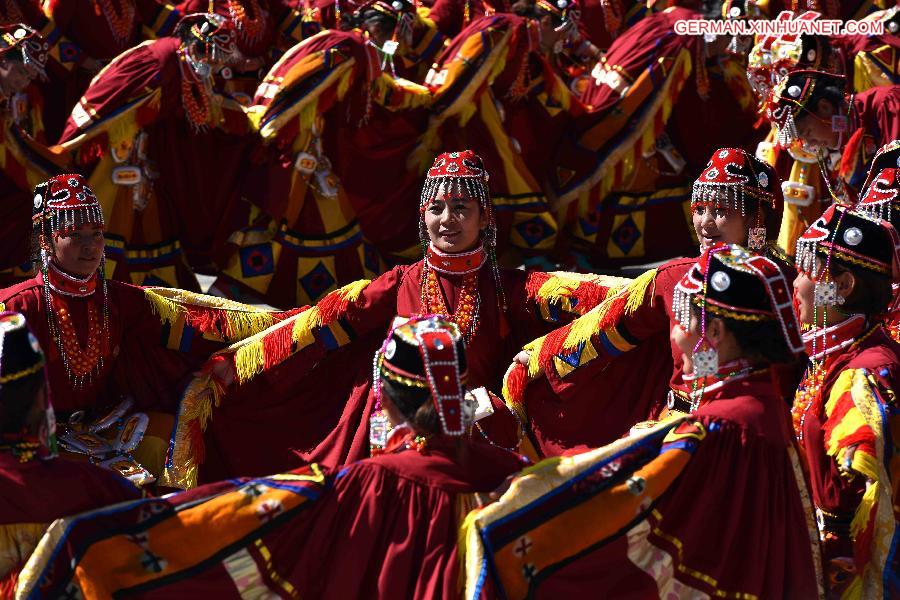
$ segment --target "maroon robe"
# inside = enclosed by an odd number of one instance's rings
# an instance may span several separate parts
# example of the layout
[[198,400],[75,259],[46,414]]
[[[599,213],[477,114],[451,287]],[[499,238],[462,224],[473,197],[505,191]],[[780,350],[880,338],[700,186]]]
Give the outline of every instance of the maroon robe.
[[[50,335],[45,305],[43,275],[37,276],[0,292],[0,302],[8,310],[22,313],[47,356],[47,370],[53,404],[61,421],[75,410],[99,411],[119,402],[124,395],[134,397],[136,410],[154,410],[173,414],[178,406],[180,394],[202,357],[216,348],[212,343],[196,339],[197,354],[193,360],[185,354],[164,348],[164,327],[145,299],[142,288],[113,281],[108,282],[109,329],[108,337],[110,352],[100,373],[78,390],[71,385],[57,347]],[[85,298],[72,297],[64,299],[81,345],[85,345],[88,332],[88,304],[92,305],[102,316],[102,298],[99,290]],[[59,296],[54,295],[55,306],[59,307]]]
[[[4,560],[0,560],[0,595],[12,594],[17,574],[37,544],[38,539],[33,539],[39,527],[46,527],[56,519],[119,502],[140,497],[140,491],[117,473],[88,463],[79,463],[56,459],[44,460],[38,459],[22,462],[10,453],[0,451],[0,487],[3,491],[0,501],[0,553]],[[14,560],[17,556],[18,564],[3,563]],[[4,566],[12,569],[6,572]]]
[[851,118],[849,136],[844,145],[839,170],[841,178],[854,189],[859,191],[866,178],[869,165],[878,149],[888,142],[900,138],[900,85],[874,87],[852,97],[851,108]]
[[[669,338],[671,328],[673,291],[678,282],[697,260],[691,257],[671,260],[659,268],[645,300],[635,312],[620,319],[611,335],[631,343],[629,347],[612,343],[606,331],[599,331],[589,341],[596,353],[595,359],[581,359],[589,354],[582,348],[569,359],[577,365],[566,373],[559,372],[554,364],[546,368],[544,376],[528,385],[524,400],[531,440],[540,454],[553,457],[577,446],[597,447],[609,443],[623,435],[637,422],[658,417],[666,403],[666,393],[670,387],[682,389],[682,352]],[[561,363],[571,368],[571,362]]]
[[[830,403],[839,377],[848,370],[864,370],[873,377],[882,390],[900,390],[900,345],[893,341],[885,330],[880,328],[845,350],[825,358],[827,370],[819,399],[813,402],[802,421],[802,435],[800,441],[807,462],[814,504],[824,515],[825,529],[828,534],[823,544],[825,562],[841,557],[854,557],[854,548],[850,533],[850,523],[859,506],[866,487],[866,479],[858,474],[849,478],[838,466],[837,460],[827,452],[827,431],[835,427],[826,411],[826,404]],[[834,407],[831,411],[840,413],[841,409]],[[897,444],[896,438],[893,442],[895,452]],[[886,444],[885,453],[890,446]],[[895,553],[894,560],[899,560]]]
[[[201,482],[236,476],[252,476],[289,469],[297,464],[292,448],[306,461],[335,466],[369,456],[368,421],[375,403],[371,389],[372,359],[395,315],[407,317],[422,313],[420,280],[424,263],[420,261],[412,265],[395,267],[369,284],[339,322],[353,342],[335,349],[335,338],[329,329],[316,332],[316,343],[307,346],[276,367],[268,370],[231,392],[216,407],[205,431],[206,458],[201,468]],[[525,297],[525,271],[501,271],[501,280],[509,308],[505,314],[499,311],[496,288],[488,266],[482,267],[478,285],[481,301],[479,328],[468,345],[468,388],[483,386],[495,391],[499,390],[505,370],[524,343],[549,329]],[[495,414],[481,423],[494,442],[506,448],[516,448],[519,427],[502,402],[495,401]],[[463,277],[437,274],[448,306],[456,307]]]
[[[146,172],[158,171],[158,178],[151,183],[156,196],[145,209],[134,210],[133,222],[123,214],[131,209],[131,194],[118,194],[120,188],[107,181],[91,181],[94,190],[104,203],[117,202],[107,224],[108,238],[115,238],[107,247],[107,257],[118,262],[115,278],[134,282],[122,254],[123,241],[126,250],[149,250],[137,262],[133,271],[174,270],[174,274],[161,281],[159,276],[138,281],[148,285],[169,284],[184,288],[197,286],[183,264],[181,249],[194,267],[206,267],[219,258],[228,237],[247,217],[247,209],[240,201],[238,191],[243,164],[253,144],[252,136],[246,136],[248,124],[242,112],[226,103],[222,108],[222,120],[206,131],[194,131],[185,113],[178,53],[181,43],[177,38],[167,37],[137,47],[122,55],[93,82],[68,121],[60,143],[80,139],[76,146],[67,148],[78,151],[86,173],[96,168],[98,158],[111,161],[109,136],[103,128],[116,119],[145,131],[148,137],[147,159],[142,165]],[[158,102],[142,102],[150,94],[158,94]],[[181,245],[170,251],[162,249],[177,243]],[[92,118],[78,116],[90,113]]]
[[[788,409],[762,369],[744,379],[729,379],[717,390],[710,390],[693,419],[702,429],[688,422],[674,428],[663,440],[648,438],[630,445],[625,440],[574,479],[547,487],[539,500],[520,500],[511,492],[499,501],[510,508],[498,511],[489,506],[490,521],[478,527],[487,555],[485,563],[499,566],[501,582],[520,591],[529,583],[530,598],[596,597],[637,598],[702,597],[815,598],[821,594],[821,573],[816,536],[804,476],[789,423]],[[552,522],[580,509],[585,519],[577,531],[558,531]],[[552,482],[553,472],[538,465],[531,472]],[[587,501],[594,510],[589,516],[584,510]],[[624,500],[611,489],[624,489]],[[645,455],[636,465],[631,457]]]
[[311,511],[266,541],[273,553],[276,569],[300,591],[301,597],[328,599],[363,598],[404,598],[413,599],[452,598],[458,596],[460,567],[457,547],[460,526],[467,509],[475,506],[470,494],[491,492],[527,464],[520,456],[480,443],[462,440],[458,448],[452,438],[437,436],[430,439],[424,451],[406,450],[381,455],[348,465],[338,473],[330,493],[319,500]]

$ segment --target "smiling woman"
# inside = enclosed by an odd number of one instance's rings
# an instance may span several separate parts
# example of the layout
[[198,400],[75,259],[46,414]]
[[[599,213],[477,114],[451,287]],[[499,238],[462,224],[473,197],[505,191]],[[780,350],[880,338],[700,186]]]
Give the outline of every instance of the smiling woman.
[[441,194],[429,203],[424,214],[424,221],[430,243],[443,252],[450,253],[461,253],[473,250],[479,245],[482,233],[488,225],[488,217],[475,198],[462,194],[455,196]]

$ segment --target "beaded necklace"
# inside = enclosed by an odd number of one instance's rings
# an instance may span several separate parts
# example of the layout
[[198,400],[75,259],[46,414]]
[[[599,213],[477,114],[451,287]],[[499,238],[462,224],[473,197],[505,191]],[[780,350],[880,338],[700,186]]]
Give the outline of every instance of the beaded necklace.
[[[421,289],[421,303],[425,314],[435,314],[446,315],[457,324],[467,342],[471,341],[478,329],[481,303],[478,282],[480,268],[484,262],[484,250],[480,247],[473,251],[458,255],[448,255],[436,250],[432,245],[428,247],[424,264]],[[437,274],[437,271],[448,274],[462,275],[463,281],[455,310],[451,313],[446,304]]]
[[[101,372],[109,355],[109,325],[108,292],[106,282],[97,273],[82,280],[63,273],[51,263],[43,272],[45,280],[43,288],[49,330],[63,362],[64,369],[73,388],[79,389],[92,382],[94,377]],[[67,296],[87,298],[96,291],[96,279],[102,279],[102,321],[95,304],[88,303],[88,334],[84,346],[80,342],[72,318]],[[71,290],[82,290],[86,291],[79,293]]]
[[766,369],[755,369],[744,359],[739,359],[722,365],[716,373],[702,377],[694,377],[690,375],[683,375],[683,381],[691,383],[692,387],[690,394],[691,401],[690,412],[694,413],[700,406],[704,397],[707,393],[717,391],[727,384],[742,380]]
[[211,101],[212,93],[211,76],[204,77],[199,74],[200,66],[189,55],[187,48],[183,47],[179,51],[179,66],[181,74],[181,86],[183,105],[189,122],[195,131],[204,131],[209,127],[212,110]]
[[[263,31],[266,17],[265,13],[257,0],[229,0],[228,5],[229,14],[236,28],[243,39],[247,41],[253,41],[257,40]],[[250,11],[248,11],[244,5],[250,6]],[[248,12],[252,14],[252,18],[248,16]]]
[[[824,382],[832,362],[831,358],[837,356],[839,351],[849,351],[855,348],[877,330],[878,326],[873,327],[858,337],[854,335],[858,330],[858,320],[863,317],[856,315],[835,326],[825,329],[821,332],[813,332],[814,336],[809,336],[808,340],[811,346],[815,345],[817,338],[823,338],[830,335],[837,343],[817,353],[813,352],[810,357],[810,365],[804,378],[797,390],[791,410],[793,427],[798,440],[802,442],[805,420],[811,409],[817,411],[821,405]],[[846,336],[847,339],[839,339]]]
[[103,15],[108,23],[111,32],[114,38],[119,44],[123,44],[127,42],[132,31],[135,20],[135,8],[131,0],[94,0],[94,9],[97,16]]

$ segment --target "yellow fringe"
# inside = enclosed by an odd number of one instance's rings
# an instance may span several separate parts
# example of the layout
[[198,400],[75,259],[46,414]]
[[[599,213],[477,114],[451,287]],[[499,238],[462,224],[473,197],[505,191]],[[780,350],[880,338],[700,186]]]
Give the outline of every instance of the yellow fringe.
[[313,334],[313,330],[322,325],[321,315],[317,307],[314,306],[300,314],[294,324],[292,332],[292,339],[302,347],[310,344],[314,341]]
[[612,304],[624,294],[628,296],[624,311],[624,315],[631,315],[644,304],[647,291],[655,281],[657,270],[651,269],[637,277],[625,288],[611,293],[603,303],[572,322],[570,331],[563,345],[564,350],[574,349],[581,343],[589,341],[598,331],[600,322],[606,317]]
[[218,297],[169,288],[146,288],[143,293],[153,312],[159,316],[161,321],[173,325],[181,318],[185,318],[190,306],[222,311],[228,323],[232,341],[242,340],[258,333],[272,326],[275,321],[274,312],[249,305]]
[[871,520],[872,512],[875,508],[876,503],[880,494],[880,489],[881,483],[874,479],[874,483],[868,484],[859,505],[851,522],[851,534],[854,539],[863,531]]
[[189,425],[195,420],[199,421],[201,431],[205,429],[211,416],[213,404],[218,406],[220,399],[218,387],[214,385],[210,375],[203,375],[194,378],[186,389],[182,399],[174,440],[172,456],[172,466],[166,467],[160,477],[160,484],[169,487],[184,489],[196,487],[199,466],[192,450],[189,434]]
[[234,359],[237,378],[240,383],[244,383],[262,371],[265,365],[265,356],[262,336],[256,336],[246,344],[240,346],[235,352]]

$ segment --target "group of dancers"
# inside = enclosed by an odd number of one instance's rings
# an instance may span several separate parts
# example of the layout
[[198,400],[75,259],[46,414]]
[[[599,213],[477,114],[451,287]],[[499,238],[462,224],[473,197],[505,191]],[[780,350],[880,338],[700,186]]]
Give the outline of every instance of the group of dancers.
[[[629,597],[891,597],[897,593],[897,400],[896,284],[900,283],[900,236],[894,226],[900,182],[896,165],[871,173],[857,205],[832,204],[799,238],[793,265],[767,250],[765,219],[780,202],[780,179],[773,168],[743,149],[717,149],[693,186],[692,212],[700,257],[673,260],[632,279],[502,269],[496,261],[496,222],[484,163],[472,150],[440,154],[427,174],[418,211],[424,258],[338,289],[316,304],[279,313],[208,296],[108,281],[103,276],[104,218],[96,196],[79,175],[58,176],[35,188],[34,231],[37,277],[2,291],[0,375],[2,400],[3,562],[5,590],[20,597],[108,597],[125,594],[309,597],[551,597],[583,593]],[[881,148],[873,164],[897,163],[900,143]]]
[[[67,0],[0,3],[0,178],[3,287],[0,296],[0,594],[24,598],[193,597],[603,597],[872,598],[900,596],[900,459],[897,388],[900,365],[900,80],[898,8],[873,3],[725,1],[706,13],[698,2],[548,1],[502,3],[438,0],[431,6],[406,2],[94,0],[86,11]],[[677,20],[777,18],[783,8],[792,19],[863,18],[884,25],[883,35],[695,38],[673,32]],[[627,279],[615,268],[656,260],[667,261]],[[197,273],[216,276],[210,295],[199,293]]]

